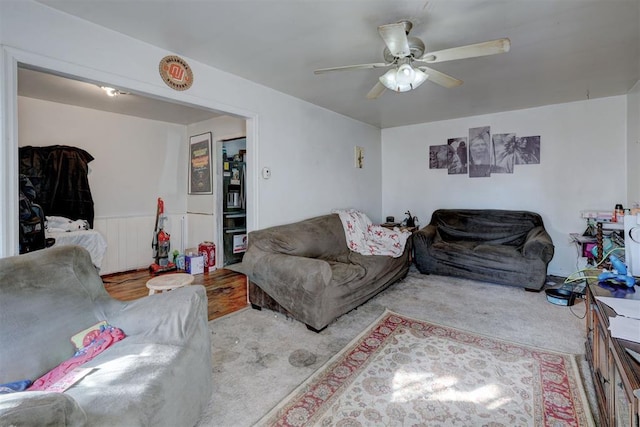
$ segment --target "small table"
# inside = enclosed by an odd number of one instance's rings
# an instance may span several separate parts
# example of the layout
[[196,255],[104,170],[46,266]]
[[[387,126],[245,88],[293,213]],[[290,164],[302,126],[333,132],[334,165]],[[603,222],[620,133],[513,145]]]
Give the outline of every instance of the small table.
[[186,273],[175,273],[171,274],[168,274],[155,277],[146,282],[146,286],[149,290],[149,295],[153,295],[157,292],[168,291],[191,284],[194,280],[194,276]]
[[409,232],[413,234],[415,232],[419,230],[419,227],[413,226],[415,227],[410,227],[403,225],[399,223],[383,223],[379,225],[385,228],[393,230],[393,229],[397,228],[402,232],[408,231]]

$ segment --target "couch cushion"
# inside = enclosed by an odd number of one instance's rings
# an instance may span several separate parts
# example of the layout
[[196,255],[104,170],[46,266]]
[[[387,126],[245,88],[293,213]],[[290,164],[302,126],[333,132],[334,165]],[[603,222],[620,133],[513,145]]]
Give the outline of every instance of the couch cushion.
[[541,259],[547,263],[550,262],[554,254],[554,249],[553,245],[549,245],[548,235],[544,227],[540,226],[541,227],[536,227],[531,230],[528,235],[525,243],[522,249],[522,255],[529,259]]
[[6,426],[64,426],[71,427],[88,425],[85,412],[72,397],[64,393],[53,393],[37,392],[20,392],[2,396],[0,403],[1,425]]
[[332,280],[337,284],[342,284],[362,279],[366,275],[366,270],[362,266],[354,264],[342,262],[328,262],[331,268],[332,274]]
[[[32,380],[39,377],[73,355],[76,350],[69,339],[80,330],[90,326],[99,321],[94,310],[94,300],[101,296],[93,290],[99,287],[106,296],[102,283],[91,262],[88,252],[70,247],[65,250],[61,247],[42,250],[0,260],[0,335],[0,358],[2,366],[0,373],[0,384],[28,378]],[[87,282],[98,280],[94,287],[87,286]]]
[[65,393],[74,398],[85,411],[93,426],[169,426],[188,425],[200,412],[201,398],[207,398],[198,396],[205,388],[202,383],[212,379],[203,377],[189,367],[201,365],[199,359],[205,356],[196,354],[190,347],[146,342],[138,337],[129,337],[117,343],[84,366],[96,368],[90,375],[69,389]]
[[249,234],[249,246],[253,245],[266,253],[280,253],[311,258],[319,258],[327,260],[336,260],[343,259],[348,252],[346,241],[342,224],[337,213],[313,218],[290,224],[282,225],[254,231]]
[[452,210],[440,209],[433,213],[431,223],[436,225],[440,237],[446,242],[465,241],[480,241],[486,244],[518,246],[523,245],[528,233],[532,228],[542,225],[542,220],[538,214],[526,211],[488,210]]
[[[63,416],[79,407],[83,409],[79,413],[92,427],[131,426],[162,426],[195,425],[211,394],[213,384],[211,374],[211,349],[207,319],[207,301],[205,287],[198,285],[180,288],[173,291],[124,302],[109,297],[87,251],[79,247],[63,246],[0,260],[0,369],[0,376],[34,379],[36,371],[48,370],[59,364],[62,353],[66,359],[74,352],[70,336],[102,319],[122,330],[128,335],[82,366],[96,369],[63,393],[73,405],[63,402],[62,410],[51,407]],[[69,421],[44,424],[28,413],[15,425],[74,425]],[[0,419],[13,408],[9,395],[0,395]],[[13,393],[29,400],[30,392]]]

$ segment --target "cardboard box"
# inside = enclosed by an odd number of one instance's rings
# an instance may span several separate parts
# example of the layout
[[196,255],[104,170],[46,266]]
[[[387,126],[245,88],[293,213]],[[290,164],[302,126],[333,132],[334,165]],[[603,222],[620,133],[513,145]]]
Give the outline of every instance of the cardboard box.
[[243,253],[246,252],[247,248],[247,235],[245,234],[238,234],[233,236],[233,248],[232,250],[233,254]]
[[195,255],[193,256],[185,256],[185,272],[191,274],[204,274],[204,257],[201,255]]

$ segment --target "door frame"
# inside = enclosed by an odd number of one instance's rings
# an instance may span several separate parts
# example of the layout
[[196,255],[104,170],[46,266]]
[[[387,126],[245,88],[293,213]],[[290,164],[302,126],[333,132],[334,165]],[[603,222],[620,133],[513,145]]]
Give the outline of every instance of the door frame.
[[4,77],[0,82],[0,170],[3,170],[3,178],[0,182],[0,199],[4,207],[0,211],[0,258],[19,254],[18,183],[18,91],[18,65],[23,64],[48,72],[81,81],[100,82],[130,90],[140,95],[233,116],[244,118],[246,123],[247,150],[252,153],[247,159],[248,180],[247,185],[248,203],[247,208],[247,229],[256,229],[258,222],[257,184],[258,144],[258,113],[223,104],[214,100],[194,96],[156,85],[72,63],[6,46],[0,46],[0,69]]

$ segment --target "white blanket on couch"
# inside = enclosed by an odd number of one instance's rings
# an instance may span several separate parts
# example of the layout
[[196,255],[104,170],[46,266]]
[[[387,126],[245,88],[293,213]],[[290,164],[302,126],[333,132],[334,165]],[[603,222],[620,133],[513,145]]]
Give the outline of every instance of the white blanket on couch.
[[411,233],[407,231],[393,230],[377,225],[373,224],[366,214],[353,209],[336,209],[331,212],[339,215],[343,225],[348,246],[353,251],[365,255],[384,255],[396,258],[403,254],[407,239],[410,237]]

